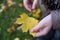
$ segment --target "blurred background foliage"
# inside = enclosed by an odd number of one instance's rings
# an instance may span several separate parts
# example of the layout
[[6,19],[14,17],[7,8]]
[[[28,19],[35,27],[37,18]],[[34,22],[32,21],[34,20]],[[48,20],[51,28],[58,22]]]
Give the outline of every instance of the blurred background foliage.
[[13,22],[17,19],[15,18],[19,17],[20,13],[25,12],[23,13],[27,13],[30,17],[30,12],[25,9],[23,4],[23,0],[0,0],[0,40],[35,40],[35,38],[31,36],[27,31],[27,33],[23,33],[22,30],[17,30],[17,27],[15,26],[21,26],[19,25],[14,25]]

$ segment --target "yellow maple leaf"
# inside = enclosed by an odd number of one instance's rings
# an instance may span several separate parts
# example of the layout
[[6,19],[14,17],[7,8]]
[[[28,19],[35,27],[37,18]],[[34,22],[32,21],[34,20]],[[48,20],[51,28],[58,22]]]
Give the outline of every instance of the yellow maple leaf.
[[41,9],[35,9],[37,10],[36,13],[36,14],[40,14],[41,13]]
[[12,33],[12,30],[11,29],[7,29],[7,32]]
[[33,37],[36,37],[36,32],[30,32],[31,35],[33,35]]
[[27,32],[28,30],[27,24],[28,23],[24,22],[21,27],[23,32]]
[[19,24],[23,23],[21,26],[23,32],[27,32],[29,29],[30,34],[33,36],[35,36],[33,35],[37,33],[31,33],[30,30],[35,26],[38,24],[38,20],[32,17],[30,17],[25,13],[24,12],[21,16],[20,14],[21,18],[17,19],[16,23]]
[[29,39],[24,39],[27,40],[31,40]]
[[11,7],[14,3],[12,0],[7,0],[8,6]]
[[24,21],[27,19],[28,15],[25,14],[27,13],[23,13],[22,16],[21,14],[19,19],[18,17],[15,23],[17,24],[21,24],[25,22]]
[[1,12],[5,11],[6,7],[4,4],[0,4],[1,7],[0,12],[1,14]]
[[20,40],[17,36],[14,40]]
[[32,15],[37,18],[41,18],[40,17],[41,10],[40,9],[36,9],[32,11]]
[[28,17],[22,25],[21,27],[22,27],[23,32],[27,32],[29,30],[30,31],[33,27],[37,25],[38,22],[39,21],[31,17]]

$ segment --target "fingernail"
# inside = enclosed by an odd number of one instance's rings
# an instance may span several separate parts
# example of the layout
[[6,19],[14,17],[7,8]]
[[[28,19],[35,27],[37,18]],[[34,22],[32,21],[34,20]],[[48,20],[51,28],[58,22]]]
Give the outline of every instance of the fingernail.
[[32,8],[33,9],[35,9],[34,5]]

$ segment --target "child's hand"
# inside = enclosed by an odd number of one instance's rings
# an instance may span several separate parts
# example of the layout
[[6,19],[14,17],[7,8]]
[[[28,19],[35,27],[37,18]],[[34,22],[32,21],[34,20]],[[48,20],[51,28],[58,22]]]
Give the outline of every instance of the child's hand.
[[47,34],[50,30],[52,26],[52,21],[51,14],[45,17],[45,18],[41,20],[39,24],[30,31],[33,32],[37,32],[36,37],[43,36]]
[[31,12],[33,8],[34,9],[35,9],[37,5],[38,1],[39,0],[34,0],[32,4],[31,0],[23,0],[24,6],[27,10]]

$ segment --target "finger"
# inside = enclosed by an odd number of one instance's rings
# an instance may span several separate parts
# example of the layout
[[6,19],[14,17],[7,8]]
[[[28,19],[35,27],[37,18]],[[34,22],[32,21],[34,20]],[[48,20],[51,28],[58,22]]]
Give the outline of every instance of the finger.
[[39,0],[34,0],[32,7],[32,9],[35,9],[37,5],[38,1]]
[[35,26],[31,31],[31,32],[35,32],[39,30],[40,26]]
[[50,30],[49,27],[45,27],[45,28],[36,34],[36,37],[43,36],[47,34]]
[[35,32],[43,29],[44,28],[44,24],[42,22],[40,23],[31,30],[31,32]]
[[28,1],[23,1],[24,5],[24,6],[27,10],[31,12],[31,4],[28,5]]

